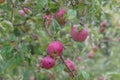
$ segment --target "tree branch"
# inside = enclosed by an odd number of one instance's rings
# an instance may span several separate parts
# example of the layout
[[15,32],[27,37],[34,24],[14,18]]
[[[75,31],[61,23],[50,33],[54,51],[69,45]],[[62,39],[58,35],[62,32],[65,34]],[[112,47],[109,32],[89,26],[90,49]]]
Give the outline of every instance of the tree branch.
[[12,5],[11,16],[11,17],[10,21],[13,22],[14,10],[14,5],[13,0],[10,0],[10,1]]
[[60,56],[60,58],[63,63],[72,75],[75,79],[77,77],[75,75],[67,65],[64,60],[63,56]]
[[53,42],[54,40],[54,38],[51,33],[48,29],[48,22],[45,18],[44,21],[45,30],[50,38],[52,39]]

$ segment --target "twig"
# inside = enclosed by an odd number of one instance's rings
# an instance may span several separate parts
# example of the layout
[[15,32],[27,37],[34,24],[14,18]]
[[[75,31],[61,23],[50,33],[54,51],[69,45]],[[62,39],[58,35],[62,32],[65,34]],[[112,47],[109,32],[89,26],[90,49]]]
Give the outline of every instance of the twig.
[[77,3],[75,4],[79,4],[79,0],[74,1]]
[[10,18],[11,22],[13,22],[14,10],[14,4],[12,0],[10,0],[10,1],[12,5],[11,16],[11,20]]
[[45,30],[50,38],[52,39],[53,42],[54,40],[54,38],[51,33],[48,29],[48,22],[45,18],[44,21]]
[[75,79],[77,77],[75,75],[67,65],[64,60],[62,56],[60,56],[60,58],[63,63],[72,75]]
[[18,26],[25,25],[28,19],[29,21],[30,17],[27,17],[24,22],[16,24],[14,24],[14,26]]
[[74,7],[74,5],[72,1],[73,0],[70,0],[72,7]]
[[90,39],[90,46],[93,47],[93,42],[92,37],[93,36],[89,35]]

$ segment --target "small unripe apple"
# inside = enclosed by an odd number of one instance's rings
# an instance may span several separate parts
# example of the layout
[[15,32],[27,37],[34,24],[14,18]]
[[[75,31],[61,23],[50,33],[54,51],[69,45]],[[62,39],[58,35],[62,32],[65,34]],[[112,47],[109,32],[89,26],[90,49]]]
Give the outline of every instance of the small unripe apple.
[[85,66],[81,66],[81,69],[84,70],[87,68]]
[[104,78],[105,77],[101,76],[97,79],[100,80],[104,80]]
[[78,57],[77,60],[80,61],[83,59],[80,57]]
[[99,46],[94,46],[93,49],[95,51],[97,51],[98,47]]
[[92,58],[94,57],[94,51],[93,50],[91,51],[87,54],[87,57],[91,59]]
[[106,28],[107,24],[104,20],[103,22],[101,22],[100,27],[100,31],[102,34],[105,30],[105,26]]
[[27,14],[23,11],[25,10],[20,10],[18,11],[21,16],[27,16]]

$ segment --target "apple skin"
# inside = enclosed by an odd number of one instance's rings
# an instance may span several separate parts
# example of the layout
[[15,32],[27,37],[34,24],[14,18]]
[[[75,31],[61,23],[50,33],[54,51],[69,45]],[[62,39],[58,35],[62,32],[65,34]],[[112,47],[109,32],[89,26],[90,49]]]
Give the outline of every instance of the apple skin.
[[104,21],[102,22],[101,22],[100,26],[102,27],[106,27],[107,25],[108,24]]
[[61,26],[65,25],[67,22],[67,21],[64,16],[66,14],[66,10],[64,9],[60,9],[55,15],[55,17],[58,22]]
[[88,31],[87,30],[83,28],[82,30],[76,31],[78,27],[78,25],[74,25],[71,31],[71,35],[73,40],[77,42],[83,42],[87,39],[88,35]]
[[100,25],[100,31],[102,34],[105,30],[105,26],[106,28],[107,24],[105,21],[102,21]]

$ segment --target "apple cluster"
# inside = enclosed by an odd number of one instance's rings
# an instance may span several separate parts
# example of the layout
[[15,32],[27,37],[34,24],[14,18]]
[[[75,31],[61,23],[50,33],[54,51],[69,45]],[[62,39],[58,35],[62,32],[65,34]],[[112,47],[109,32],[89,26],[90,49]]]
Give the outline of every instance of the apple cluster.
[[[62,42],[58,41],[53,41],[48,45],[47,50],[47,54],[46,56],[42,58],[40,65],[40,67],[47,69],[50,69],[54,67],[56,62],[55,58],[58,57],[63,56],[63,54],[62,56],[63,52],[65,49],[64,44],[63,46]],[[79,42],[83,42],[87,39],[88,33],[87,29],[83,27],[78,25],[74,25],[71,30],[71,36],[74,41]],[[47,19],[46,20],[49,26],[51,24],[52,20],[52,18],[55,18],[61,26],[62,25],[63,25],[67,22],[64,16],[66,12],[66,11],[65,9],[61,9],[57,12],[56,13],[54,17],[52,13],[46,14],[43,15],[43,19]],[[69,75],[73,75],[71,73],[72,70],[72,73],[76,73],[76,71],[77,71],[73,61],[72,61],[68,59],[66,60],[64,60],[64,64],[70,69],[68,71],[66,67],[64,70],[65,71],[69,73]]]

